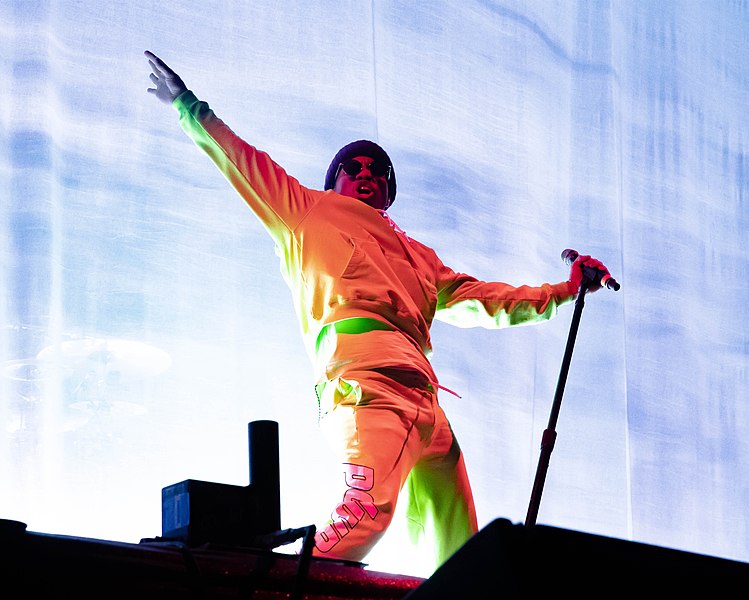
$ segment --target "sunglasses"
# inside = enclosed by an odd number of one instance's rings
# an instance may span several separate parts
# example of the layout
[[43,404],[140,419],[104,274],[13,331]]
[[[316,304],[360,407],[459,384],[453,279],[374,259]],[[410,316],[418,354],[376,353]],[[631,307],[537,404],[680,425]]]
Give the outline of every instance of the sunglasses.
[[[368,165],[368,169],[373,177],[386,177],[389,181],[391,173],[392,166],[384,161],[375,160]],[[361,162],[355,159],[351,159],[343,163],[340,163],[336,174],[336,180],[342,169],[347,175],[353,177],[359,174],[365,166]]]

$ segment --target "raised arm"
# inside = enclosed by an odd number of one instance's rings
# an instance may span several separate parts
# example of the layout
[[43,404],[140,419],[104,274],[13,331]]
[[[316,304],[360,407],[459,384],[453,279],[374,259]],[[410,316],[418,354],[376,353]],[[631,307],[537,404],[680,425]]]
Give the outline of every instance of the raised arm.
[[285,253],[293,248],[293,237],[295,229],[310,207],[324,192],[307,189],[290,175],[267,154],[242,139],[216,115],[206,102],[199,100],[178,75],[163,61],[150,51],[144,51],[152,72],[149,76],[153,86],[147,90],[165,104],[170,104],[179,114],[180,126],[199,148],[210,158],[255,214],[279,246]]

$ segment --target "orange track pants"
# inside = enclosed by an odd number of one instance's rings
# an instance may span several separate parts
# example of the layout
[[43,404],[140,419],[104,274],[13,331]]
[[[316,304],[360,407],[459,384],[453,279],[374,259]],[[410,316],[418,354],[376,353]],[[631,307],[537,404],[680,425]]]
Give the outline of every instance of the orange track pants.
[[407,502],[406,515],[412,542],[424,539],[433,546],[435,570],[466,542],[478,529],[474,503],[462,453],[432,386],[416,373],[395,380],[377,372],[351,372],[326,383],[320,395],[322,431],[341,463],[343,472],[341,498],[331,514],[330,520],[316,530],[314,555],[361,562],[382,536],[391,522],[399,495]]

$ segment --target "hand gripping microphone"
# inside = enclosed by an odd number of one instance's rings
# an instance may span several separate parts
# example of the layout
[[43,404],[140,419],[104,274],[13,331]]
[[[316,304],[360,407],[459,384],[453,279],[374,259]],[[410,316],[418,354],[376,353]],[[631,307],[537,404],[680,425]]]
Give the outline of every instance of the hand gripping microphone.
[[[609,289],[616,291],[620,290],[620,285],[610,274],[602,272],[600,270],[583,265],[582,268],[584,277],[589,280],[594,284],[604,286]],[[578,258],[579,254],[576,250],[570,249],[565,249],[561,254],[561,259],[568,265],[570,265]]]

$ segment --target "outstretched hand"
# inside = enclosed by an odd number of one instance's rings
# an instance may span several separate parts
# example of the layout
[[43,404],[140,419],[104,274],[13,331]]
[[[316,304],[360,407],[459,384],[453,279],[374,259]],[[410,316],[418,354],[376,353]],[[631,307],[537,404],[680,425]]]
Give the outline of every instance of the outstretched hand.
[[158,57],[150,51],[145,51],[144,54],[148,58],[151,69],[150,79],[156,88],[147,88],[148,93],[154,94],[159,100],[167,104],[171,104],[175,98],[188,89],[180,77],[167,65]]

